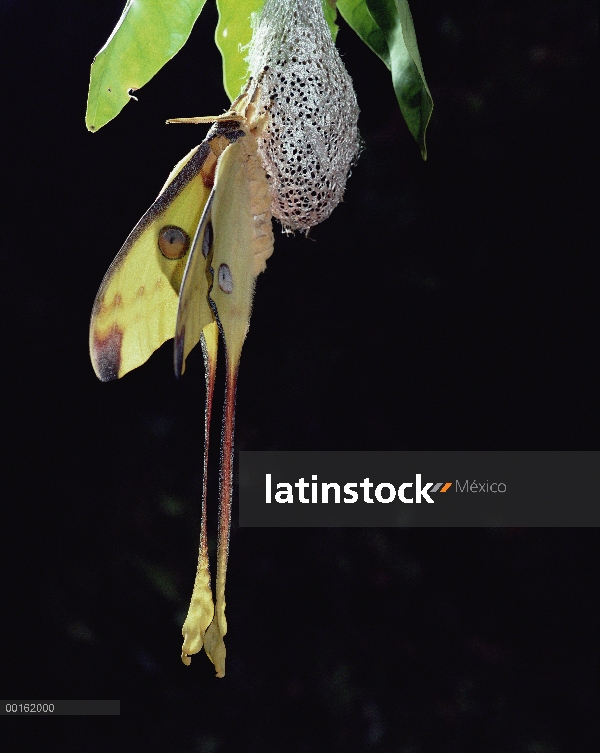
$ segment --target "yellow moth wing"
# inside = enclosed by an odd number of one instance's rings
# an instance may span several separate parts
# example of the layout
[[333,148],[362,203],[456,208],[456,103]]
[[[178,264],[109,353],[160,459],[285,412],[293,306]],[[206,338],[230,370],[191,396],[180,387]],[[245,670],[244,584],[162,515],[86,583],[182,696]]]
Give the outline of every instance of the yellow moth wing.
[[[177,374],[182,371],[190,348],[188,337],[202,336],[208,388],[206,416],[210,416],[217,349],[217,335],[215,322],[206,325],[205,303],[209,304],[211,314],[215,314],[224,339],[227,359],[227,375],[221,458],[220,504],[215,601],[213,606],[208,569],[208,553],[202,533],[197,573],[191,603],[183,628],[182,660],[187,666],[192,656],[203,648],[215,666],[218,677],[224,677],[226,653],[224,638],[227,632],[225,612],[225,588],[231,509],[233,434],[236,378],[241,351],[249,323],[256,275],[264,270],[266,260],[274,250],[270,208],[271,199],[266,175],[258,154],[256,138],[243,120],[237,132],[229,131],[231,142],[220,155],[215,172],[215,182],[191,250],[181,289],[175,344],[175,366]],[[203,275],[209,284],[208,301],[201,291]],[[207,466],[208,444],[205,444],[205,471]]]
[[175,346],[174,355],[176,376],[184,374],[186,358],[198,342],[205,327],[216,321],[208,300],[208,292],[212,283],[212,275],[209,264],[212,247],[212,235],[211,210],[214,193],[214,188],[205,205],[201,220],[191,246],[180,290],[175,333]]
[[97,376],[103,381],[119,378],[146,361],[154,351],[175,333],[179,291],[189,250],[181,259],[165,258],[159,247],[159,233],[166,227],[180,228],[190,239],[194,238],[205,205],[210,194],[217,159],[208,140],[193,150],[176,166],[158,197],[130,234],[105,275],[95,300],[90,325],[90,355]]
[[213,283],[210,296],[215,306],[219,322],[223,334],[231,369],[237,365],[249,324],[255,280],[258,273],[264,270],[266,259],[272,254],[274,241],[271,222],[269,189],[265,172],[257,152],[257,140],[251,132],[229,145],[220,157],[216,170],[214,196],[211,213],[213,235],[212,254]]
[[237,373],[241,351],[249,324],[256,275],[264,269],[266,260],[273,252],[273,238],[270,209],[271,200],[265,172],[258,155],[256,138],[249,130],[229,145],[220,156],[215,176],[215,184],[210,213],[213,233],[210,260],[212,275],[212,286],[209,294],[225,343],[227,371],[221,454],[220,505],[215,593],[214,618],[204,632],[200,624],[193,629],[193,613],[189,613],[184,628],[183,654],[185,663],[200,644],[197,636],[201,636],[207,654],[214,665],[218,677],[224,677],[226,653],[224,638],[227,632],[225,589],[231,510],[233,435]]

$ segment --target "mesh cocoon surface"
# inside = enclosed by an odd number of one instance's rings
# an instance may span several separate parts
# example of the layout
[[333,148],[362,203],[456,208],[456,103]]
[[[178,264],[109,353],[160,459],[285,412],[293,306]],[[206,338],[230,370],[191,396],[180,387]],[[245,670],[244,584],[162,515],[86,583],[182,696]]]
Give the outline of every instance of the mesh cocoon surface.
[[328,217],[342,198],[348,173],[359,151],[357,123],[359,112],[352,83],[335,46],[321,8],[321,0],[267,0],[259,17],[253,18],[254,32],[248,60],[251,76],[260,82],[259,112],[268,112],[268,124],[259,139],[259,149],[271,190],[272,213],[286,229],[306,231]]

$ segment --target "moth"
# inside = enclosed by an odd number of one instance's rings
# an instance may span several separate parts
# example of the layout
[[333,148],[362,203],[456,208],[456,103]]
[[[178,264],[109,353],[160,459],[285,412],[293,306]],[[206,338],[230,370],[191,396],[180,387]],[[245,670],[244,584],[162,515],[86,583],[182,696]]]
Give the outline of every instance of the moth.
[[[357,99],[323,16],[320,0],[299,0],[293,3],[267,0],[255,25],[248,59],[250,76],[245,88],[226,113],[219,116],[177,119],[168,122],[213,123],[205,139],[175,167],[158,197],[133,230],[107,272],[94,302],[90,330],[90,354],[98,377],[104,381],[119,378],[142,363],[169,338],[174,337],[175,373],[183,374],[188,353],[200,342],[203,350],[206,381],[204,472],[199,559],[191,602],[183,628],[182,660],[186,665],[203,646],[221,678],[225,670],[225,585],[231,517],[235,396],[240,355],[249,324],[255,281],[273,250],[272,216],[279,220],[285,231],[306,231],[329,216],[342,197],[349,170],[359,151]],[[221,454],[216,582],[214,603],[209,574],[206,519],[209,436],[219,333],[225,343],[226,385]]]
[[[264,270],[274,244],[267,178],[257,151],[257,138],[264,126],[266,114],[258,115],[255,104],[258,88],[251,97],[249,85],[224,114],[213,117],[177,119],[168,122],[213,123],[204,141],[175,166],[158,196],[130,234],[103,279],[93,307],[90,328],[90,356],[97,375],[103,382],[119,378],[146,361],[166,340],[174,337],[174,363],[176,376],[183,374],[187,355],[200,341],[204,357],[206,382],[204,472],[199,559],[192,599],[183,628],[182,661],[189,666],[192,656],[204,647],[220,678],[224,675],[225,653],[223,638],[227,631],[225,612],[225,585],[231,517],[233,442],[236,382],[241,352],[248,328],[256,276]],[[226,394],[224,407],[215,605],[212,596],[209,571],[206,515],[209,436],[219,331],[226,347]]]

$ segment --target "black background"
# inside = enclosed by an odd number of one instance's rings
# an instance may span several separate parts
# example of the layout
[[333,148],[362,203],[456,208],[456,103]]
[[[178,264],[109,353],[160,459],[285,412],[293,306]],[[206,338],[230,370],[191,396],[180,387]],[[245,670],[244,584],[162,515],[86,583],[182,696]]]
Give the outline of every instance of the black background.
[[[164,127],[166,118],[224,111],[219,55],[212,40],[216,14],[210,0],[186,46],[116,119],[94,136],[83,125],[89,65],[120,16],[122,0],[43,3],[2,0],[3,264],[5,412],[4,457],[1,686],[3,698],[121,698],[119,719],[12,720],[13,729],[53,730],[60,738],[39,749],[179,751],[186,753],[360,751],[391,753],[579,753],[593,749],[595,633],[597,626],[597,534],[586,530],[236,530],[232,534],[228,587],[227,677],[218,681],[203,654],[188,669],[179,662],[180,632],[195,569],[202,448],[203,372],[200,352],[190,359],[184,380],[174,381],[169,345],[120,383],[100,384],[87,356],[87,328],[94,295],[107,266],[178,160],[204,137],[204,127]],[[597,402],[593,366],[597,343],[593,303],[596,296],[596,9],[592,1],[413,1],[413,12],[424,66],[435,103],[424,164],[401,118],[385,66],[343,25],[337,40],[356,87],[365,149],[347,187],[345,201],[309,238],[277,236],[275,252],[257,286],[252,325],[242,358],[238,396],[237,447],[260,450],[590,449],[597,446]],[[211,513],[214,526],[216,485],[211,487]],[[218,476],[214,452],[210,478]]]

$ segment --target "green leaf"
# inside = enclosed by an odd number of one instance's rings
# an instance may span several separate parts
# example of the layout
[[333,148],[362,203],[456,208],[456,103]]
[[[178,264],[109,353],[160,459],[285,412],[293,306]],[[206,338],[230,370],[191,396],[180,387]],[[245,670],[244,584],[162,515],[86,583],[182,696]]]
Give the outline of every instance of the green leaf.
[[391,71],[393,84],[402,113],[410,131],[420,146],[423,159],[427,157],[425,137],[433,106],[433,101],[426,82],[420,57],[412,18],[407,0],[338,0],[338,8],[342,16],[364,41],[383,61]]
[[[232,101],[236,98],[247,81],[248,73],[246,58],[252,35],[251,14],[260,12],[266,0],[217,0],[219,19],[215,35],[215,40],[223,59],[223,78],[225,90]],[[328,23],[334,42],[339,28],[335,22],[337,15],[335,5],[335,0],[322,0],[324,16]]]
[[231,101],[236,98],[247,81],[248,75],[248,68],[246,60],[249,45],[252,37],[251,14],[260,11],[264,4],[265,0],[217,0],[219,19],[215,34],[215,40],[223,59],[223,81],[225,90]]
[[[127,4],[112,34],[92,64],[86,121],[89,131],[96,131],[116,116],[128,102],[133,92],[149,81],[181,48],[188,38],[206,0],[127,0]],[[426,158],[425,133],[433,105],[424,75],[411,16],[407,0],[338,0],[337,6],[348,23],[391,70],[393,83],[403,115],[411,132],[421,147],[422,156]],[[232,101],[239,93],[248,78],[246,58],[252,35],[251,16],[261,10],[265,0],[217,0],[219,19],[216,31],[216,43],[222,55],[224,88]],[[322,0],[324,14],[334,40],[338,31],[335,0]]]
[[128,0],[123,13],[107,42],[96,56],[92,66],[86,118],[86,125],[90,131],[96,131],[116,116],[130,100],[130,92],[140,88],[150,80],[164,64],[176,54],[187,40],[192,28],[207,0]]
[[338,8],[342,16],[347,23],[374,52],[381,58],[387,67],[391,70],[391,62],[389,49],[385,35],[373,18],[366,4],[365,0],[338,0]]
[[322,0],[323,13],[330,30],[334,44],[336,40],[339,27],[336,23],[337,13],[336,4],[336,0]]

